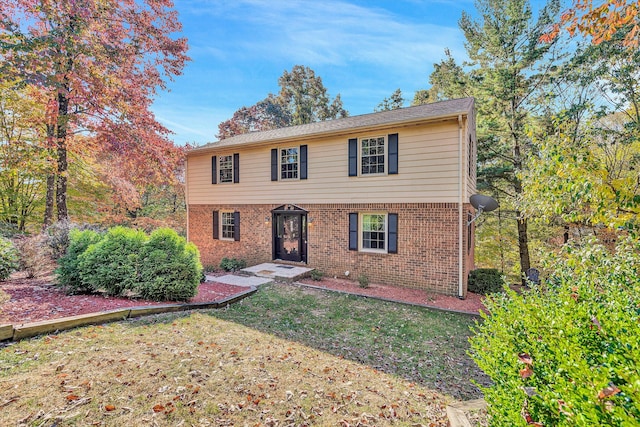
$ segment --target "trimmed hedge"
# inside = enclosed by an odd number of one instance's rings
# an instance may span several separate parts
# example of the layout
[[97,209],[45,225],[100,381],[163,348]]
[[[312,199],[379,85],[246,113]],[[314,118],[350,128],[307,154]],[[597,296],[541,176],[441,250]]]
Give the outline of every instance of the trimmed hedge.
[[13,271],[17,270],[19,258],[18,253],[14,246],[12,242],[6,238],[0,237],[0,281],[7,279]]
[[640,417],[640,239],[636,237],[621,241],[613,254],[592,241],[577,247],[568,246],[560,256],[549,255],[544,267],[549,274],[543,285],[537,285],[519,295],[507,288],[506,294],[495,294],[484,300],[489,312],[475,327],[475,336],[471,338],[471,356],[482,370],[491,378],[493,385],[483,389],[492,426],[636,426]]
[[187,300],[197,294],[197,290],[202,274],[202,267],[199,260],[199,253],[194,243],[187,243],[185,239],[177,235],[174,230],[163,228],[153,232],[141,252],[139,273],[140,279],[135,288],[141,297],[154,300]]
[[86,251],[89,246],[98,242],[102,239],[103,235],[91,230],[87,230],[81,231],[77,229],[72,229],[69,233],[69,242],[66,254],[61,257],[58,261],[58,267],[55,272],[57,276],[57,284],[65,289],[70,294],[90,293],[94,291],[93,286],[87,283],[83,282],[81,272],[79,266],[79,257]]
[[58,278],[58,284],[71,293],[104,292],[109,295],[121,295],[138,296],[159,301],[168,300],[187,300],[196,294],[202,271],[197,248],[171,229],[158,229],[150,237],[142,231],[116,226],[103,235],[89,230],[81,231],[75,230],[71,232],[69,246],[67,252],[59,261],[60,266],[56,271]]
[[468,291],[471,292],[483,295],[487,295],[492,293],[501,292],[505,283],[502,275],[499,270],[491,268],[483,268],[479,269],[473,270],[469,273],[468,287]]

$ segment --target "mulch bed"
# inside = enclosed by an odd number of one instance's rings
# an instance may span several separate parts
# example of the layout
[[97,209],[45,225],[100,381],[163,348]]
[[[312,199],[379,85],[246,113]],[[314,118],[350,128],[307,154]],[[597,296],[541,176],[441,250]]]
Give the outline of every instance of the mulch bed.
[[[9,301],[0,302],[0,324],[13,324],[17,325],[45,320],[131,307],[150,306],[162,304],[181,304],[173,300],[161,302],[99,295],[67,295],[53,284],[54,279],[52,276],[40,278],[27,278],[25,273],[16,273],[7,281],[0,283],[0,289],[10,297]],[[379,284],[372,284],[367,288],[360,287],[357,282],[336,278],[324,277],[319,282],[309,278],[301,281],[302,283],[321,288],[433,307],[476,314],[483,309],[482,296],[468,292],[466,299],[432,293],[422,290],[396,287]],[[200,284],[197,296],[188,301],[193,303],[214,302],[244,292],[248,288],[209,281]]]
[[371,284],[366,288],[360,287],[358,282],[339,278],[324,277],[318,281],[308,278],[301,280],[302,283],[327,289],[345,292],[360,295],[383,298],[391,300],[432,307],[447,310],[478,314],[480,310],[484,310],[485,308],[482,302],[484,296],[468,292],[467,297],[463,300],[456,297],[429,292],[425,290],[405,288],[380,284]]
[[[28,279],[24,273],[16,273],[7,281],[0,283],[0,289],[10,296],[9,300],[0,305],[0,324],[10,323],[16,325],[51,319],[131,307],[150,306],[162,304],[180,304],[180,302],[168,301],[163,302],[96,295],[67,295],[60,289],[53,284],[53,277],[36,278]],[[197,295],[188,302],[194,303],[211,302],[218,301],[245,291],[248,288],[213,282],[200,283]]]

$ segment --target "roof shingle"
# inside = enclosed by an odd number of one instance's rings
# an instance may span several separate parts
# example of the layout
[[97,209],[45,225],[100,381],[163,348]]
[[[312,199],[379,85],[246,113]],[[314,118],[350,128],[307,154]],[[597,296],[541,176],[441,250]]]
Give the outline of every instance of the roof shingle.
[[363,128],[415,122],[425,120],[449,117],[454,117],[460,114],[467,115],[472,113],[474,104],[474,98],[457,99],[392,110],[306,124],[258,132],[253,132],[232,137],[195,148],[191,152],[244,144],[252,144],[285,140],[298,137],[318,136]]

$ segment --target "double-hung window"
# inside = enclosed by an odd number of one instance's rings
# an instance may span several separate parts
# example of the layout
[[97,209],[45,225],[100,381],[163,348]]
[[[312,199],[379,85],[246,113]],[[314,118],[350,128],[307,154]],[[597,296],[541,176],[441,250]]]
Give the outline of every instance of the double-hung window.
[[226,155],[224,156],[219,156],[219,183],[229,183],[233,182],[233,155]]
[[221,234],[220,232],[221,239],[230,240],[234,239],[235,224],[234,217],[234,212],[221,212]]
[[376,137],[362,138],[360,141],[360,157],[361,175],[378,174],[384,174],[386,161],[385,137]]
[[213,211],[213,238],[217,240],[227,240],[240,241],[240,213],[231,211]]
[[307,144],[298,146],[282,148],[273,148],[271,151],[271,181],[282,181],[307,180],[308,150]]
[[216,156],[212,156],[211,160],[212,178],[212,184],[225,183],[239,183],[239,153],[233,153],[235,154]]
[[361,227],[362,231],[361,236],[361,246],[362,250],[381,251],[386,251],[387,246],[386,245],[387,239],[386,235],[387,227],[387,214],[369,213],[365,214],[361,214]]
[[280,179],[282,180],[299,179],[298,171],[299,173],[299,156],[298,147],[294,147],[292,148],[288,148],[280,149]]
[[358,138],[352,138],[348,140],[348,176],[368,176],[391,175],[398,174],[398,133],[382,136],[369,136]]
[[398,214],[394,213],[374,212],[349,213],[349,249],[365,252],[390,253],[397,253],[398,235]]

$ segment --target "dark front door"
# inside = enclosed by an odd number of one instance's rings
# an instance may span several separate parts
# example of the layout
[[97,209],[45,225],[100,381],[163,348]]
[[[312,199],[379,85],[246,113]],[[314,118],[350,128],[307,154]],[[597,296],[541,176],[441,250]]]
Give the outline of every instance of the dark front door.
[[285,213],[274,212],[274,259],[301,262],[306,262],[306,218],[306,213],[293,211]]

